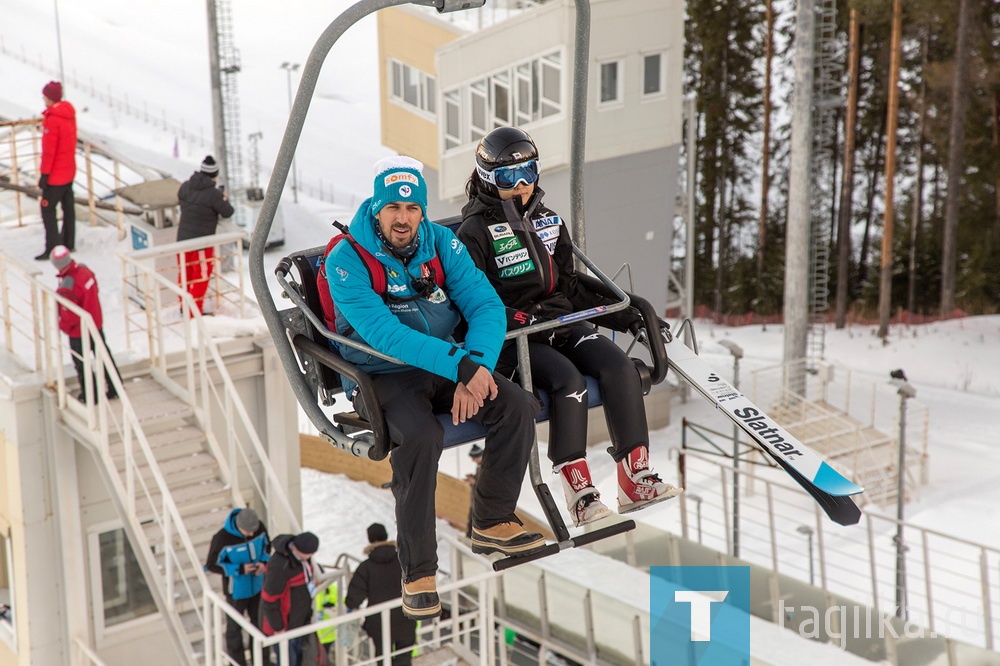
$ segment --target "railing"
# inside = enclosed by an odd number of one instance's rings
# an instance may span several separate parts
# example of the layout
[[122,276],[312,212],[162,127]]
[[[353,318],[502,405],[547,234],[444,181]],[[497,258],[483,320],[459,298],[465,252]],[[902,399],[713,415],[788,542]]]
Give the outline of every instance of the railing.
[[[817,362],[815,372],[805,372],[803,367],[808,361],[802,360],[794,363],[763,368],[753,373],[751,398],[765,409],[772,410],[779,408],[786,414],[786,429],[813,420],[827,419],[831,421],[843,415],[840,432],[827,431],[815,437],[800,438],[807,445],[836,436],[841,441],[854,440],[859,445],[855,450],[845,453],[836,453],[836,461],[854,471],[877,475],[880,485],[893,488],[891,498],[894,502],[894,482],[889,473],[896,463],[896,452],[901,431],[899,420],[899,397],[888,381],[880,382],[846,368],[826,362]],[[920,486],[928,481],[928,447],[929,411],[925,405],[914,399],[908,399],[905,431],[908,499],[917,498]],[[804,393],[796,394],[788,387],[787,378],[805,375]],[[881,447],[890,457],[874,455],[873,447]],[[869,476],[865,483],[871,484],[873,477]]]
[[[140,182],[150,175],[147,170],[123,158],[111,155],[108,151],[83,138],[78,138],[78,163],[75,183],[81,187],[74,189],[77,205],[85,205],[88,211],[88,219],[91,226],[101,223],[118,228],[120,237],[124,237],[126,229],[125,214],[138,214],[143,211],[126,203],[113,192],[130,183]],[[40,215],[32,200],[41,195],[37,185],[41,160],[41,119],[35,119],[0,122],[0,193],[5,193],[4,199],[0,200],[0,222],[7,222],[5,208],[10,208],[14,223],[18,226],[40,221]]]
[[[343,601],[348,579],[345,571],[336,580],[341,597],[337,606],[338,616],[268,637],[243,615],[236,613],[220,594],[207,589],[204,596],[205,616],[210,619],[206,629],[206,666],[229,666],[232,662],[226,653],[224,634],[227,618],[231,618],[249,635],[252,666],[264,666],[264,649],[269,648],[278,655],[278,665],[288,665],[289,640],[333,628],[338,635],[354,633],[366,617],[378,615],[383,627],[383,655],[379,658],[347,658],[348,646],[338,639],[336,663],[360,666],[380,664],[391,666],[393,654],[389,647],[391,636],[389,626],[391,609],[401,607],[402,599],[396,599],[347,613]],[[438,584],[438,592],[444,604],[450,606],[451,612],[447,618],[425,623],[418,632],[417,641],[411,649],[422,651],[439,647],[446,643],[457,645],[466,657],[472,656],[473,636],[477,639],[479,654],[476,662],[481,666],[496,663],[498,647],[493,629],[495,621],[494,605],[499,574],[488,569],[475,575]],[[463,556],[475,557],[467,547],[453,540],[449,541],[453,563]],[[484,635],[483,627],[491,628]]]
[[[219,462],[223,478],[230,487],[237,505],[245,504],[241,490],[249,485],[263,500],[267,523],[274,531],[280,525],[299,532],[300,522],[269,460],[261,440],[229,374],[218,347],[189,293],[168,275],[177,276],[177,253],[211,247],[217,251],[216,262],[222,265],[228,258],[234,262],[235,282],[229,281],[217,265],[206,299],[222,306],[229,304],[235,309],[234,316],[245,316],[249,310],[242,281],[243,271],[242,233],[230,232],[157,247],[122,255],[126,303],[126,340],[131,345],[135,334],[144,333],[149,347],[151,371],[162,385],[194,408],[196,417],[204,430],[211,450]],[[174,367],[178,349],[182,350],[180,368]],[[231,254],[225,252],[227,247],[235,248]]]
[[[152,593],[157,600],[174,637],[180,641],[188,641],[177,611],[180,605],[191,606],[200,617],[200,597],[207,583],[200,559],[187,534],[180,514],[104,342],[89,313],[43,285],[25,268],[5,254],[0,253],[0,268],[5,334],[7,347],[17,353],[12,332],[33,330],[35,368],[55,390],[59,407],[82,418],[111,492]],[[63,357],[66,349],[57,325],[58,306],[67,309],[80,318],[84,373],[87,401],[82,404],[68,394]],[[140,500],[145,500],[151,519],[162,530],[164,563],[162,572],[153,556],[153,545],[146,536],[137,507]],[[12,306],[14,295],[13,284],[22,284],[30,307],[26,313]],[[123,446],[124,467],[120,472],[110,450],[113,439]],[[121,417],[104,397],[110,387],[115,389],[121,409]],[[180,588],[174,584],[177,571],[194,572],[197,589],[182,575]],[[144,465],[151,479],[149,483],[143,473]]]
[[[75,93],[79,91],[115,110],[171,133],[181,141],[188,143],[193,148],[212,148],[211,138],[206,138],[203,127],[198,127],[198,131],[194,132],[186,128],[183,118],[175,122],[167,117],[167,111],[163,108],[150,108],[148,101],[130,98],[128,91],[115,91],[109,83],[102,88],[97,86],[92,77],[88,78],[79,77],[75,72],[67,72],[63,83]],[[0,53],[37,69],[56,79],[61,75],[55,63],[47,64],[41,52],[32,57],[27,54],[23,42],[20,49],[6,43],[0,35]]]
[[[896,519],[867,511],[858,526],[844,527],[830,523],[801,489],[780,478],[783,472],[766,469],[751,470],[744,464],[734,471],[729,460],[689,450],[679,456],[680,478],[686,490],[680,497],[679,524],[662,527],[679,531],[684,537],[723,552],[731,553],[733,528],[732,481],[734,472],[740,480],[739,521],[740,559],[817,586],[831,599],[834,594],[891,615],[897,614],[896,560],[897,554],[895,540],[899,525]],[[1000,596],[997,591],[1000,568],[1000,550],[904,522],[906,561],[902,616],[928,631],[992,650],[1000,643]]]

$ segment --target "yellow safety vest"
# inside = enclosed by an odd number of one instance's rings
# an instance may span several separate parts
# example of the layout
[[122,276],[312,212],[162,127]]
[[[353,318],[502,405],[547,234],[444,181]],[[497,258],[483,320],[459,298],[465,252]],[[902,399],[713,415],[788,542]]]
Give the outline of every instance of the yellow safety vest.
[[[315,597],[315,607],[318,613],[318,620],[321,621],[337,617],[338,589],[336,583],[331,583],[326,589],[318,593]],[[318,631],[317,634],[321,644],[328,645],[336,641],[336,627],[330,627]]]

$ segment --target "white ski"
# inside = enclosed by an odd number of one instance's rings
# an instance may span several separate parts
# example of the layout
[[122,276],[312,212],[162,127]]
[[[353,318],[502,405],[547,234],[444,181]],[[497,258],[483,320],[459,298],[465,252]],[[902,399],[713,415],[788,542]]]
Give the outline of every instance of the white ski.
[[856,524],[862,514],[849,496],[864,492],[864,488],[849,480],[824,461],[821,456],[803,444],[779,425],[763,411],[718,374],[692,350],[671,334],[666,344],[669,367],[730,418],[762,450],[788,473],[817,500],[833,521],[845,525]]

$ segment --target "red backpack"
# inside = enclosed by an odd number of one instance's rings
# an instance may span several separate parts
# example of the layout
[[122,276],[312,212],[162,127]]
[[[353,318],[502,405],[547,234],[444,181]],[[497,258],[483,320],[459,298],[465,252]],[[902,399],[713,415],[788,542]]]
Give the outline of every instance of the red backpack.
[[[336,332],[336,314],[326,272],[326,260],[329,254],[340,241],[345,240],[349,242],[362,261],[368,271],[373,290],[385,300],[387,289],[387,280],[385,266],[379,262],[377,258],[360,245],[351,235],[348,228],[335,220],[334,225],[340,232],[332,237],[328,243],[320,260],[317,273],[317,287],[323,314],[323,318],[329,331]],[[428,263],[438,287],[443,287],[445,280],[445,273],[439,257],[436,253]]]

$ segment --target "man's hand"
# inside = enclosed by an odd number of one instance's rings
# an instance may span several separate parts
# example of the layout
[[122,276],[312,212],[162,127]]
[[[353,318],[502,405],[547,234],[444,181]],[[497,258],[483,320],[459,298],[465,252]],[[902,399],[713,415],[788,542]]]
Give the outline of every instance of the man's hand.
[[480,367],[468,384],[458,383],[455,391],[452,410],[453,424],[457,425],[464,422],[476,414],[483,405],[486,399],[493,399],[497,397],[498,393],[497,385],[490,372],[484,367]]
[[487,398],[492,399],[496,398],[498,394],[498,388],[492,374],[484,367],[480,366],[476,373],[472,378],[465,386],[478,401],[478,406],[481,407]]
[[46,174],[42,174],[39,179],[38,186],[41,190],[45,190],[47,186],[49,176]]

